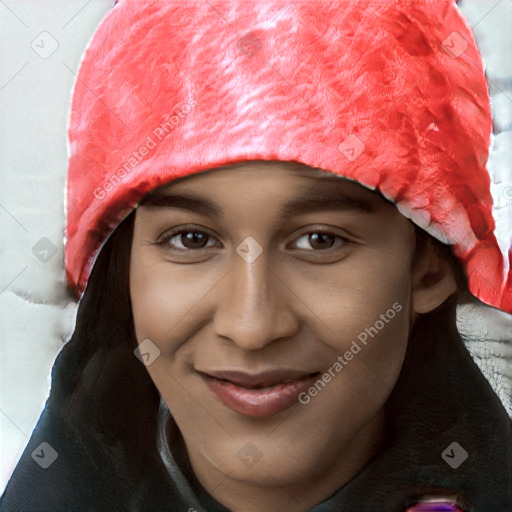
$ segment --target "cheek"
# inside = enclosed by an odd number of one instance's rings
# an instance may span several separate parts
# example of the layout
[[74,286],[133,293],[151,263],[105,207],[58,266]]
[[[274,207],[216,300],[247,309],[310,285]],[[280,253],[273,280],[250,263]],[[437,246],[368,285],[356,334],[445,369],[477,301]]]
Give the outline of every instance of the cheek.
[[[149,258],[143,258],[138,254],[132,261],[130,276],[130,290],[135,331],[138,342],[148,339],[158,347],[159,355],[146,369],[158,390],[170,408],[181,417],[187,417],[201,412],[188,403],[182,387],[179,383],[183,381],[189,366],[190,356],[187,352],[189,345],[185,342],[192,336],[197,325],[191,323],[193,307],[206,294],[196,287],[190,287],[190,279],[183,276],[183,270],[171,272],[169,264],[153,261]],[[197,417],[197,421],[205,419]]]
[[362,319],[353,324],[338,337],[330,339],[330,357],[320,378],[324,384],[317,382],[300,398],[305,409],[303,419],[302,432],[318,432],[318,418],[324,418],[323,434],[330,442],[326,446],[350,439],[378,415],[394,388],[402,367],[407,347],[409,332],[408,314],[406,308],[396,302],[383,312],[384,320],[371,314],[366,321]]
[[136,334],[139,341],[148,338],[158,345],[163,356],[172,357],[178,348],[199,329],[203,318],[207,319],[209,293],[218,281],[219,275],[201,270],[201,275],[198,279],[199,267],[171,264],[152,255],[144,255],[142,251],[132,259],[130,275],[130,289],[132,308]]
[[167,280],[155,266],[151,267],[139,268],[135,266],[132,272],[130,285],[132,306],[136,335],[139,341],[148,338],[158,345],[163,353],[173,351],[172,342],[174,338],[173,327],[176,331],[176,325],[181,318],[185,316],[189,301],[183,289]]
[[[310,303],[314,304],[317,315],[329,329],[328,344],[337,350],[343,350],[346,344],[368,329],[374,332],[376,327],[381,335],[392,338],[401,337],[408,332],[409,326],[412,282],[410,273],[411,257],[409,250],[394,250],[391,244],[389,248],[384,247],[370,248],[360,251],[329,272],[329,278],[323,269],[312,269],[308,276],[307,281],[303,281],[303,290]],[[327,286],[318,287],[318,282],[327,283]]]
[[385,251],[380,251],[379,258],[370,252],[361,256],[347,272],[337,274],[331,285],[330,292],[320,295],[316,303],[321,309],[323,322],[329,326],[329,334],[322,339],[331,354],[327,367],[335,377],[318,394],[324,396],[316,403],[326,414],[330,413],[349,421],[357,428],[382,407],[393,389],[402,367],[407,347],[411,323],[410,317],[411,305],[410,260],[406,252],[404,257],[396,253],[387,257]]
[[139,342],[143,339],[148,338],[155,342],[162,341],[162,332],[171,327],[168,323],[170,318],[163,315],[161,304],[167,299],[163,293],[162,284],[156,277],[156,273],[155,269],[146,264],[140,259],[132,257],[132,262],[130,274],[130,291],[134,323],[137,338]]

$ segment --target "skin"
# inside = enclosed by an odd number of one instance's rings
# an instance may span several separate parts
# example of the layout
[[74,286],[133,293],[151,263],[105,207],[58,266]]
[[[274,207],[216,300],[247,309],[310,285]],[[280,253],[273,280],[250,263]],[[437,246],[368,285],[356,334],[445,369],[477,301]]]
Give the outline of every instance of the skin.
[[[179,208],[138,206],[136,215],[130,267],[130,291],[138,343],[149,338],[162,352],[147,369],[182,432],[192,467],[200,482],[215,499],[234,512],[305,511],[327,499],[360,472],[383,443],[384,426],[383,407],[400,373],[409,336],[417,314],[436,308],[456,289],[448,268],[431,249],[415,254],[415,228],[392,204],[356,183],[310,167],[271,162],[249,162],[207,171],[174,181],[163,188],[167,193],[191,195],[213,201],[224,213],[218,218]],[[327,371],[367,327],[372,326],[397,302],[402,308],[308,404],[297,403],[269,417],[251,418],[228,409],[210,390],[195,370],[239,369],[254,373],[272,368],[294,368],[310,373]],[[309,212],[300,210],[284,218],[279,212],[286,201],[307,199],[314,192],[368,202],[373,211],[328,208]],[[173,228],[207,234],[202,249],[177,234],[162,244],[154,243]],[[257,241],[263,252],[250,264],[235,251],[249,235]],[[255,446],[261,458],[250,468],[236,455],[248,442]],[[321,231],[332,236],[315,243],[309,236]]]

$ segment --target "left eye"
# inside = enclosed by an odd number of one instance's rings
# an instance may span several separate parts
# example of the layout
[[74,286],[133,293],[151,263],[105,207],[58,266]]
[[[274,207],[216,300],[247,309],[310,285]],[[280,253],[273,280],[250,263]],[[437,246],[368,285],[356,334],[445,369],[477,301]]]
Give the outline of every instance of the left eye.
[[[299,237],[296,245],[301,249],[307,249],[306,244],[307,244],[314,249],[320,250],[324,250],[332,248],[335,244],[336,239],[341,240],[341,245],[344,245],[345,239],[339,236],[333,234],[320,231],[314,231]],[[304,240],[303,243],[299,241]]]

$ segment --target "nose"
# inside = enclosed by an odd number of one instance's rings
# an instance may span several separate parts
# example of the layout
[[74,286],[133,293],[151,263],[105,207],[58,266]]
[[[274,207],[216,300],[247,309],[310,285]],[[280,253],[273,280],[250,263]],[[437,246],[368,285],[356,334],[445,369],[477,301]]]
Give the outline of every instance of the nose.
[[286,283],[277,275],[276,269],[270,268],[269,263],[264,251],[255,261],[249,263],[235,253],[233,266],[225,278],[216,306],[214,321],[215,332],[220,337],[227,338],[244,350],[256,350],[261,349],[279,339],[293,337],[299,329],[299,320],[291,308],[290,302],[296,295],[288,288]]

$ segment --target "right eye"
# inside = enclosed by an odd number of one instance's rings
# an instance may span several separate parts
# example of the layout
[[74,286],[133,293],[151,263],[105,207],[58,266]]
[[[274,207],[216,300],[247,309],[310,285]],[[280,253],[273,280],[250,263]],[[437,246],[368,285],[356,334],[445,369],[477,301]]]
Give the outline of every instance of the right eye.
[[193,228],[182,228],[184,227],[170,230],[159,237],[155,244],[162,246],[164,249],[174,251],[195,251],[211,247],[207,245],[208,240],[213,238],[210,234]]

